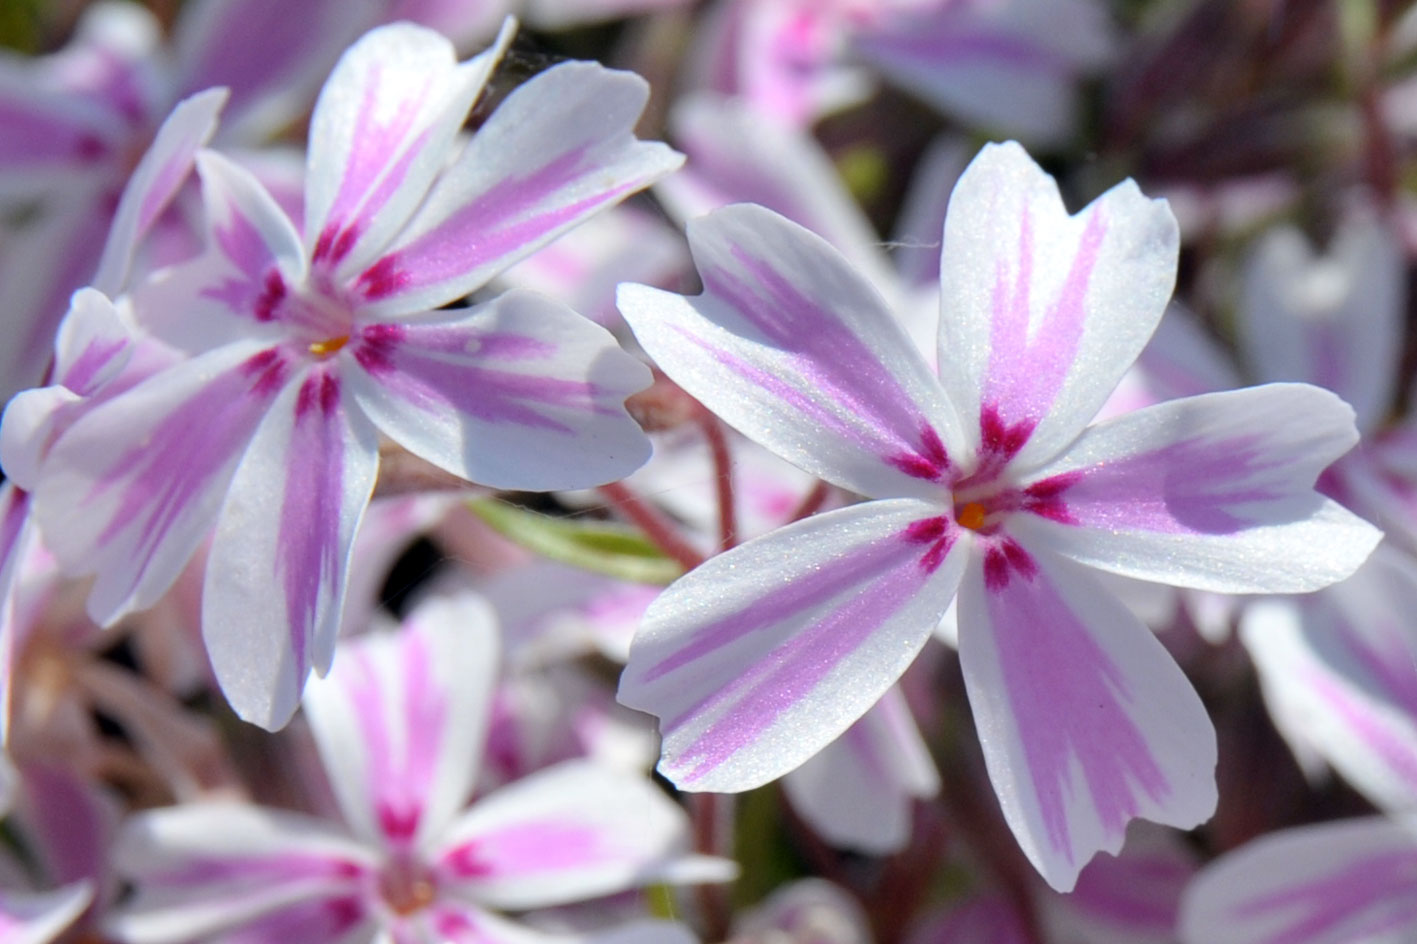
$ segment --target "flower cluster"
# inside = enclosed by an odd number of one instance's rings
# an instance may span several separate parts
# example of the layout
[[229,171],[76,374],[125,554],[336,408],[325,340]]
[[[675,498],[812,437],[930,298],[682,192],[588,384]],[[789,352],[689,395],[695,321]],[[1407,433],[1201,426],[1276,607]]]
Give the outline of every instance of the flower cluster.
[[[1372,2],[1258,22],[1243,5],[1082,0],[190,0],[162,7],[96,0],[67,22],[50,10],[0,21],[0,73],[0,397],[0,942],[412,944],[938,944],[1345,944],[1412,940],[1417,919],[1417,407],[1404,403],[1408,259],[1416,250],[1415,14]],[[1361,127],[1344,149],[1293,128]]]

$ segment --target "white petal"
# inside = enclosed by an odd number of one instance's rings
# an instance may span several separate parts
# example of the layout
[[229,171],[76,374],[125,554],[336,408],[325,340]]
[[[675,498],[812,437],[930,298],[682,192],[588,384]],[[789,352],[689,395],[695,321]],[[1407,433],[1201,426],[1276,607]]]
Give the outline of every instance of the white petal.
[[[498,909],[517,910],[568,903],[662,881],[684,857],[690,842],[689,822],[685,813],[646,778],[605,769],[591,762],[569,761],[508,785],[482,799],[447,831],[438,852],[439,874],[463,895]],[[716,877],[706,872],[699,880],[728,880],[737,873],[732,864],[719,859]]]
[[[253,923],[295,906],[358,901],[363,884],[372,880],[377,861],[371,852],[325,823],[301,815],[239,804],[193,804],[141,814],[129,820],[112,854],[116,870],[137,886],[137,896],[107,922],[110,933],[134,944],[185,944]],[[361,915],[332,908],[331,922],[343,915],[354,925]],[[320,944],[337,939],[331,936],[316,939]]]
[[652,603],[632,647],[618,695],[623,704],[658,715],[664,743],[660,770],[682,789],[735,792],[761,785],[795,768],[846,730],[897,680],[929,636],[953,595],[966,554],[959,550],[961,533],[936,505],[909,499],[874,501],[812,517],[717,556],[672,585]]
[[1012,462],[1023,468],[1040,465],[1064,449],[1095,415],[1155,329],[1174,285],[1178,250],[1177,223],[1164,201],[1145,198],[1131,180],[1118,184],[1075,216],[1068,216],[1054,182],[1017,144],[987,145],[959,179],[946,216],[941,274],[942,306],[939,361],[942,383],[966,425],[966,437],[981,448],[984,465]]
[[1360,430],[1373,432],[1393,407],[1399,374],[1403,321],[1406,309],[1406,264],[1398,235],[1371,214],[1350,216],[1336,235],[1327,255],[1317,256],[1299,231],[1286,227],[1269,231],[1245,266],[1240,326],[1245,355],[1260,381],[1307,381],[1335,391],[1354,406]]
[[641,286],[622,285],[618,304],[640,343],[670,377],[741,432],[809,472],[866,495],[939,497],[941,482],[958,458],[958,425],[936,381],[875,290],[820,238],[763,207],[745,204],[723,208],[689,224],[689,241],[707,291],[690,299]]
[[325,365],[292,379],[273,403],[238,467],[221,511],[208,560],[202,598],[202,628],[214,673],[234,711],[244,719],[272,730],[283,727],[294,712],[311,668],[322,674],[330,665],[340,620],[353,537],[373,488],[378,462],[378,436],[370,424],[349,402],[333,369]]
[[1256,663],[1276,725],[1301,755],[1316,751],[1375,804],[1390,810],[1417,810],[1417,667],[1413,660],[1417,639],[1407,615],[1417,611],[1417,561],[1385,544],[1351,578],[1315,595],[1294,598],[1262,599],[1248,604],[1241,618],[1241,638]]
[[304,704],[333,788],[347,820],[358,835],[391,848],[423,847],[438,839],[467,800],[480,760],[497,665],[497,627],[489,606],[479,597],[465,592],[457,597],[436,598],[416,608],[397,632],[364,636],[341,644],[329,677],[309,684]]
[[289,368],[279,351],[250,343],[227,346],[169,369],[87,413],[57,441],[44,466],[34,509],[48,548],[70,572],[98,573],[89,601],[89,613],[101,624],[152,604],[176,578],[214,523],[237,465],[259,423],[287,379]]
[[831,845],[882,856],[906,847],[911,835],[912,810],[915,800],[932,798],[939,790],[939,776],[898,686],[894,688],[829,746],[783,778],[783,787],[795,810]]
[[93,884],[87,881],[74,883],[48,892],[28,892],[12,889],[0,890],[0,944],[49,944],[59,938],[93,901]]
[[1020,513],[1008,526],[1087,564],[1123,575],[1219,592],[1299,592],[1313,590],[1350,575],[1367,557],[1381,536],[1377,530],[1312,490],[1317,474],[1356,441],[1351,410],[1330,392],[1306,385],[1275,384],[1166,402],[1090,428],[1056,462],[1042,470],[1024,492],[1048,497],[1041,514]]
[[465,479],[493,487],[538,490],[586,487],[620,479],[644,463],[649,453],[649,441],[624,409],[624,398],[648,385],[651,377],[642,364],[620,350],[609,333],[551,299],[513,290],[472,309],[432,313],[420,319],[365,326],[346,349],[361,369],[348,370],[350,389],[364,411],[390,437],[423,458]]
[[968,567],[961,587],[959,610],[960,658],[986,764],[1005,816],[1026,855],[1050,885],[1061,892],[1071,890],[1080,871],[1098,850],[1116,854],[1123,844],[1127,824],[1136,817],[1189,829],[1212,815],[1217,798],[1214,774],[1217,748],[1213,727],[1194,689],[1153,634],[1074,563],[1004,541]]
[[517,88],[479,129],[452,167],[443,173],[416,214],[384,254],[357,277],[357,287],[380,316],[424,311],[464,296],[590,214],[614,204],[678,167],[683,158],[662,144],[637,141],[632,134],[650,92],[647,83],[631,73],[612,71],[593,63],[570,62],[548,69]]
[[1409,817],[1397,822],[1375,817],[1302,827],[1261,837],[1205,867],[1183,897],[1179,934],[1183,944],[1406,944],[1417,938],[1417,824]]
[[305,240],[306,250],[316,267],[339,270],[341,281],[364,269],[413,214],[446,161],[457,131],[511,38],[515,25],[509,22],[491,48],[465,64],[457,65],[450,42],[435,32],[403,22],[371,31],[345,52],[321,92],[311,120],[307,169]]

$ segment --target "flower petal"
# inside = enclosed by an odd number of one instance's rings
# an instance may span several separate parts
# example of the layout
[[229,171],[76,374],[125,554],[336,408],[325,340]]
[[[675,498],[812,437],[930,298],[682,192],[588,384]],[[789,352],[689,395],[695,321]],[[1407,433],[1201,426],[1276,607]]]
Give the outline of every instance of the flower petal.
[[182,944],[196,940],[227,940],[216,935],[255,925],[311,932],[311,936],[279,939],[333,943],[363,919],[362,890],[379,864],[371,852],[326,824],[302,815],[244,805],[212,803],[186,805],[137,815],[129,820],[112,852],[116,870],[137,886],[137,894],[120,913],[109,918],[108,929],[116,938],[136,944]]
[[212,543],[202,595],[202,628],[213,670],[229,702],[240,718],[273,730],[283,727],[295,710],[311,667],[321,674],[329,669],[341,616],[345,585],[353,538],[372,491],[378,464],[378,437],[370,422],[348,403],[335,370],[322,365],[287,383],[251,442],[233,478]]
[[435,176],[444,166],[455,136],[511,38],[514,24],[509,21],[492,47],[467,63],[457,64],[450,42],[435,32],[405,22],[370,31],[345,52],[321,92],[311,120],[307,169],[305,247],[315,266],[339,271],[341,280],[364,269],[402,227],[424,199]]
[[1381,537],[1377,530],[1311,489],[1318,473],[1356,441],[1351,410],[1332,393],[1306,385],[1275,384],[1171,401],[1090,428],[1024,491],[1047,496],[1046,513],[1017,515],[1008,526],[1086,564],[1127,576],[1221,592],[1304,592],[1349,576],[1366,558]]
[[682,925],[665,921],[638,921],[606,931],[575,933],[548,931],[512,921],[474,906],[442,899],[402,924],[399,930],[409,936],[392,938],[396,944],[698,944],[698,938]]
[[341,645],[329,676],[308,685],[304,705],[333,788],[348,823],[359,836],[394,849],[425,845],[443,835],[450,821],[466,802],[480,762],[498,661],[496,619],[482,598],[465,592],[455,597],[436,598],[416,608],[398,632],[364,636]]
[[1417,825],[1410,817],[1397,821],[1374,817],[1301,827],[1265,836],[1217,860],[1199,873],[1184,895],[1178,932],[1184,944],[1404,944],[1417,936]]
[[387,251],[358,276],[356,287],[380,316],[417,313],[461,298],[592,213],[616,203],[679,167],[683,158],[663,144],[637,141],[632,133],[648,98],[649,85],[632,73],[608,70],[594,63],[570,62],[547,69],[514,90],[475,134],[455,163],[443,173],[418,211]]
[[1353,215],[1340,227],[1327,255],[1317,257],[1298,230],[1287,227],[1270,230],[1246,264],[1243,283],[1241,339],[1247,358],[1260,381],[1308,381],[1337,392],[1356,409],[1360,431],[1375,431],[1393,407],[1398,384],[1406,301],[1406,264],[1399,236],[1371,214]]
[[[603,768],[592,762],[569,761],[519,780],[485,797],[446,831],[437,856],[439,876],[461,895],[502,910],[519,910],[568,903],[663,881],[683,859],[690,842],[689,822],[685,813],[646,778]],[[735,877],[736,867],[719,859],[715,875],[708,871],[704,879],[722,881]]]
[[1376,805],[1391,810],[1417,810],[1417,666],[1412,662],[1417,640],[1407,615],[1417,611],[1417,564],[1407,555],[1384,545],[1349,579],[1319,593],[1301,598],[1260,599],[1249,604],[1241,616],[1241,638],[1256,664],[1275,723],[1298,752],[1316,751]]
[[361,369],[348,371],[351,393],[385,434],[428,461],[468,480],[493,487],[542,490],[586,487],[620,479],[644,463],[650,450],[647,438],[625,411],[624,398],[650,384],[649,374],[642,364],[620,350],[609,333],[556,302],[528,292],[511,291],[472,309],[436,312],[420,319],[365,326],[347,348]]
[[940,497],[940,482],[959,456],[957,422],[936,381],[875,290],[825,241],[765,208],[742,203],[716,211],[688,225],[689,240],[706,292],[691,299],[636,285],[622,285],[618,304],[641,344],[667,374],[741,432],[809,472],[865,495]]
[[659,769],[682,789],[727,792],[749,790],[792,770],[840,735],[883,695],[914,658],[953,597],[965,555],[958,551],[960,530],[935,505],[911,499],[873,501],[812,517],[716,556],[668,588],[651,605],[633,644],[618,696],[623,704],[658,715],[664,750]]
[[959,592],[959,649],[966,685],[989,773],[1007,820],[1026,855],[1050,885],[1060,891],[1070,891],[1083,867],[1097,851],[1117,852],[1123,844],[1127,824],[1136,817],[1189,829],[1212,815],[1217,799],[1214,775],[1217,751],[1214,729],[1193,687],[1149,629],[1072,562],[1014,544],[1006,550],[993,547],[968,567]]
[[1041,143],[1058,143],[1074,132],[1076,124],[1075,75],[1106,60],[1112,45],[1112,30],[1104,4],[1089,0],[1054,0],[1046,5],[1014,0],[984,5],[925,4],[921,13],[887,19],[883,28],[860,35],[854,45],[861,54],[884,74],[949,114],[978,126]]
[[29,892],[7,888],[0,892],[0,941],[4,944],[47,944],[58,939],[69,926],[80,916],[93,900],[93,885],[89,882],[76,882],[48,892]]
[[882,699],[832,743],[783,778],[783,786],[795,810],[830,844],[874,855],[883,855],[903,849],[910,840],[913,801],[933,797],[939,790],[939,776],[899,687],[892,687]]
[[137,247],[187,180],[197,151],[210,139],[217,126],[217,119],[227,99],[225,89],[215,88],[200,92],[177,104],[159,129],[153,141],[137,165],[123,190],[92,286],[114,297],[126,287]]
[[221,134],[224,141],[254,142],[269,139],[303,115],[342,50],[355,40],[362,28],[374,25],[380,5],[370,0],[306,0],[295,17],[285,0],[207,0],[186,5],[175,27],[173,43],[177,55],[178,87],[187,93],[220,86],[230,90],[231,101]]
[[89,613],[103,625],[152,604],[175,579],[212,526],[242,454],[290,370],[280,351],[248,343],[223,347],[165,371],[87,413],[56,442],[43,468],[34,508],[48,548],[68,571],[98,575],[89,599]]
[[[38,546],[38,534],[30,515],[31,496],[8,481],[0,482],[0,745],[7,745],[12,701],[12,686],[16,638],[18,632],[16,606],[17,587],[23,563]],[[8,782],[0,786],[0,814],[7,812],[11,797]]]
[[1020,469],[1039,465],[1065,448],[1092,419],[1146,343],[1162,315],[1175,281],[1179,239],[1176,221],[1164,201],[1145,198],[1130,179],[1113,188],[1075,216],[1068,216],[1054,182],[1016,143],[986,146],[962,175],[952,197],[945,222],[941,282],[940,378],[956,410],[975,427],[964,430],[986,465],[997,468],[1012,460]]

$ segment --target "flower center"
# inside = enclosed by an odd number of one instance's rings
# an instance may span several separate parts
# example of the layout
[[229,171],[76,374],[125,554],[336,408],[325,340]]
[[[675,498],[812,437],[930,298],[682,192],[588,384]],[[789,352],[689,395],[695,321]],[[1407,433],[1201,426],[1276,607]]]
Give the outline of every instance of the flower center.
[[349,341],[349,335],[341,335],[313,342],[308,345],[309,353],[320,358],[326,358],[336,353],[344,347]]
[[973,531],[979,531],[984,525],[988,512],[985,506],[978,502],[967,502],[961,507],[957,508],[955,517],[957,522],[960,526]]
[[407,860],[391,862],[380,875],[379,886],[380,894],[391,911],[401,916],[406,916],[426,908],[436,900],[437,888],[433,878],[416,864]]

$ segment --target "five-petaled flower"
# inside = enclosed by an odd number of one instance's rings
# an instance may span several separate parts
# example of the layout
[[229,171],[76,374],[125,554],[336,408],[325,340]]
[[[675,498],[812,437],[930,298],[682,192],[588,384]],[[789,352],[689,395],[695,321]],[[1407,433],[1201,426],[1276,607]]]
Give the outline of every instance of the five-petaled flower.
[[1188,828],[1208,817],[1216,803],[1214,730],[1190,683],[1151,633],[1080,565],[1149,580],[1227,592],[1306,591],[1348,576],[1372,551],[1378,532],[1312,490],[1318,473],[1357,440],[1351,410],[1334,395],[1307,385],[1279,384],[1169,402],[1096,425],[1088,424],[1153,332],[1174,284],[1178,238],[1170,208],[1125,182],[1070,218],[1051,179],[1015,144],[987,147],[962,176],[951,201],[943,235],[938,379],[914,351],[874,290],[825,242],[759,206],[730,206],[690,225],[690,241],[706,292],[690,299],[641,286],[622,286],[619,305],[643,346],[670,377],[740,430],[813,474],[870,499],[787,527],[712,559],[671,587],[649,608],[621,683],[621,700],[660,717],[664,773],[686,790],[738,791],[769,781],[802,763],[858,718],[903,672],[959,590],[959,656],[991,779],[1022,849],[1054,888],[1067,889],[1096,850],[1116,851],[1135,816]]
[[191,357],[89,412],[59,439],[45,462],[34,503],[48,545],[69,571],[97,573],[88,608],[101,624],[153,604],[215,527],[203,594],[203,629],[217,678],[240,716],[271,728],[287,722],[311,668],[323,672],[332,657],[352,539],[375,481],[380,433],[425,459],[468,480],[498,488],[539,489],[584,487],[618,479],[644,462],[649,445],[622,403],[650,377],[605,331],[546,298],[514,291],[472,308],[440,311],[582,219],[673,170],[681,158],[663,145],[635,140],[632,129],[648,94],[642,79],[587,63],[564,63],[518,87],[465,144],[458,133],[511,35],[510,25],[492,49],[459,65],[447,40],[421,27],[399,24],[370,32],[344,55],[323,90],[312,117],[304,210],[304,237],[255,178],[214,151],[198,155],[211,242],[205,256],[159,275],[132,295],[138,324]]

